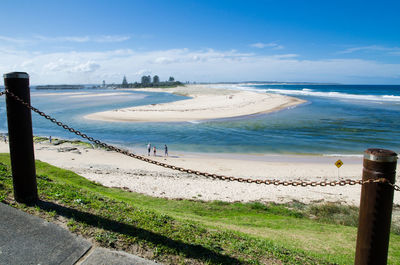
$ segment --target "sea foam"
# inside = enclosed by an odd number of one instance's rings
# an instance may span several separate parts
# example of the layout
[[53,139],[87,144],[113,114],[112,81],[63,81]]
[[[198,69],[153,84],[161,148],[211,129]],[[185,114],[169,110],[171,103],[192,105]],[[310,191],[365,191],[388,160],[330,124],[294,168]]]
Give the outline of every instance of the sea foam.
[[266,92],[297,96],[308,96],[323,97],[343,99],[363,100],[368,101],[379,101],[396,102],[400,102],[400,96],[390,95],[367,95],[353,94],[337,92],[332,91],[328,92],[315,91],[311,89],[305,88],[299,90],[279,89],[267,88],[263,89],[248,87],[242,87],[238,86],[237,89],[245,90],[250,91],[258,91],[258,92],[262,91]]

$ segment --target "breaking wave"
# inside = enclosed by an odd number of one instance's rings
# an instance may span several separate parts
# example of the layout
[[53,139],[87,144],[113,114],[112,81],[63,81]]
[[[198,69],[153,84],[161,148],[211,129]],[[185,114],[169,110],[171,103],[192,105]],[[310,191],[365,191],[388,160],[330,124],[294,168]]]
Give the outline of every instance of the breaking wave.
[[315,91],[308,88],[304,88],[300,90],[279,89],[269,88],[261,89],[263,88],[257,88],[244,86],[236,88],[249,91],[256,91],[260,92],[261,91],[280,94],[298,96],[305,96],[324,97],[328,98],[349,99],[355,100],[374,101],[399,102],[400,102],[400,96],[390,95],[368,95],[344,93],[340,92],[331,91],[327,92]]

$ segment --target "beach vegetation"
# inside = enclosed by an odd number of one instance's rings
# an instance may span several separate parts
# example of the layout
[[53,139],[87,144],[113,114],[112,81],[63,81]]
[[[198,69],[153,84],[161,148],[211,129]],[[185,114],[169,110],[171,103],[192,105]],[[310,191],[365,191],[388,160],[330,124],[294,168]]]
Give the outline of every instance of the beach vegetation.
[[331,223],[335,223],[344,225],[349,226],[358,226],[358,208],[354,206],[348,206],[332,203],[325,203],[323,204],[317,204],[309,206],[306,212],[311,216],[315,217],[315,219],[322,222]]
[[123,80],[121,86],[123,88],[124,88],[128,87],[128,83],[125,75],[123,78]]
[[37,143],[47,141],[49,141],[49,138],[45,137],[38,136],[34,136],[33,139],[34,142]]
[[[79,140],[68,140],[64,139],[52,138],[52,140],[51,144],[56,146],[64,144],[70,144],[79,146],[91,149],[96,148],[104,148],[96,144],[93,144]],[[49,142],[49,138],[48,137],[38,136],[34,136],[33,139],[34,143],[47,142]]]
[[136,82],[132,83],[124,83],[126,80],[125,76],[123,82],[121,85],[114,85],[114,87],[121,88],[149,88],[153,87],[162,88],[171,88],[180,86],[184,86],[184,84],[179,81],[175,81],[175,78],[171,76],[167,81],[160,81],[160,79],[158,75],[154,75],[152,78],[150,75],[145,75],[141,77],[141,81],[140,83]]
[[147,85],[151,83],[151,76],[149,75],[147,76],[142,76],[141,80],[141,84],[143,85]]
[[[353,223],[344,224],[330,220],[333,216],[350,214],[358,208],[329,204],[308,205],[298,202],[283,204],[254,202],[248,203],[235,202],[231,203],[219,201],[208,202],[195,200],[176,200],[152,197],[116,188],[108,188],[84,178],[70,171],[58,168],[40,161],[36,162],[38,188],[41,201],[35,206],[28,206],[14,202],[12,198],[12,181],[8,154],[0,154],[0,201],[55,222],[63,222],[73,232],[94,240],[101,246],[130,252],[151,259],[155,259],[165,264],[350,264],[354,262],[355,243],[357,230]],[[400,259],[400,235],[392,233],[390,239],[388,264],[396,264]]]

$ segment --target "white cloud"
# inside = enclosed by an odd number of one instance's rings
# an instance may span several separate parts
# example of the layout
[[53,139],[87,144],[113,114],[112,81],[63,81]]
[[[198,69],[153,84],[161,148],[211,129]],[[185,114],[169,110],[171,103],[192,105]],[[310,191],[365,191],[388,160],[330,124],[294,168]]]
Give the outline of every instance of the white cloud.
[[21,63],[21,67],[25,67],[23,68],[27,67],[30,67],[34,65],[34,62],[32,60],[28,60],[26,61],[25,61]]
[[0,49],[0,73],[5,73],[13,71],[27,71],[30,75],[32,84],[88,83],[100,83],[103,79],[108,83],[120,83],[124,74],[130,82],[140,81],[141,75],[159,75],[161,80],[166,80],[169,76],[173,76],[178,80],[184,81],[188,80],[209,82],[226,81],[240,81],[255,80],[266,81],[270,80],[287,81],[331,82],[354,83],[400,83],[400,64],[391,64],[368,60],[354,59],[314,60],[300,60],[296,54],[278,54],[267,56],[254,53],[242,53],[234,50],[222,51],[211,49],[201,50],[177,49],[140,52],[128,49],[122,50],[112,50],[104,52],[85,52],[35,53],[21,51]]
[[34,37],[26,38],[15,38],[4,36],[0,36],[0,42],[2,42],[23,45],[36,43],[51,42],[62,42],[83,43],[89,42],[102,43],[113,43],[126,41],[132,38],[126,35],[111,35],[89,36],[60,36],[56,37],[37,35],[32,36]]
[[4,36],[0,36],[0,41],[14,44],[26,44],[30,42],[28,39],[15,38]]
[[400,47],[388,47],[376,45],[371,45],[369,46],[365,46],[349,48],[338,52],[340,54],[348,54],[357,52],[362,51],[367,52],[371,51],[386,52],[392,55],[396,55],[400,54]]
[[142,76],[145,75],[147,76],[148,75],[152,75],[152,71],[148,69],[141,69],[139,70],[133,74],[140,77]]
[[93,41],[98,42],[122,42],[130,39],[132,37],[127,36],[111,35],[102,35],[104,36],[92,37]]
[[263,43],[259,42],[257,43],[252,44],[249,46],[256,48],[260,48],[260,49],[269,47],[268,48],[278,49],[282,49],[285,47],[276,43]]
[[63,71],[67,71],[76,65],[74,64],[76,63],[69,61],[64,60],[66,59],[61,58],[55,61],[52,61],[44,65],[43,69],[48,71],[55,72]]
[[87,36],[79,36],[81,37],[76,36],[72,36],[56,37],[51,37],[45,36],[37,35],[33,37],[34,40],[44,42],[87,42],[91,39]]
[[165,57],[159,57],[155,59],[154,62],[154,63],[159,64],[168,64],[172,63],[177,62],[177,60],[173,58]]
[[100,65],[91,61],[87,61],[87,62],[79,64],[74,67],[70,70],[70,72],[75,73],[89,73],[94,72],[100,68]]
[[50,42],[74,42],[78,43],[93,42],[103,43],[110,42],[122,42],[130,39],[130,37],[128,36],[116,35],[112,35],[90,36],[64,36],[54,37],[42,36],[38,35],[33,38],[41,41]]
[[279,54],[275,55],[271,56],[271,57],[279,59],[281,59],[294,58],[300,56],[297,54]]
[[[90,61],[72,61],[61,58],[57,60],[47,63],[49,64],[44,65],[43,69],[46,71],[53,72],[57,72],[78,73],[89,73],[94,72],[100,68],[100,64],[94,62],[89,60]],[[23,64],[20,65],[23,66]]]

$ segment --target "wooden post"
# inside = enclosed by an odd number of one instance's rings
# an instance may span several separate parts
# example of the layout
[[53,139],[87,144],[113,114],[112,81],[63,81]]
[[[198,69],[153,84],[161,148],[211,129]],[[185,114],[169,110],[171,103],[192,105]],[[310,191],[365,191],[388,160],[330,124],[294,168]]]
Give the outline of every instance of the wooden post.
[[[392,208],[393,204],[394,188],[386,183],[366,183],[362,185],[360,205],[358,230],[355,260],[355,265],[378,264],[383,265],[387,264],[387,259],[391,221]],[[397,161],[397,154],[390,150],[376,149],[369,149],[364,152],[363,169],[363,175],[362,180],[365,181],[379,179],[383,178],[394,184],[395,180]]]
[[[31,111],[11,96],[6,93],[7,118],[8,122],[9,144],[13,181],[14,195],[16,201],[24,203],[34,203],[38,200],[36,177],[34,153],[31,115]],[[4,74],[4,79],[5,89],[11,92],[26,102],[30,104],[30,98],[29,77],[27,73],[21,72],[13,72],[11,73]]]

